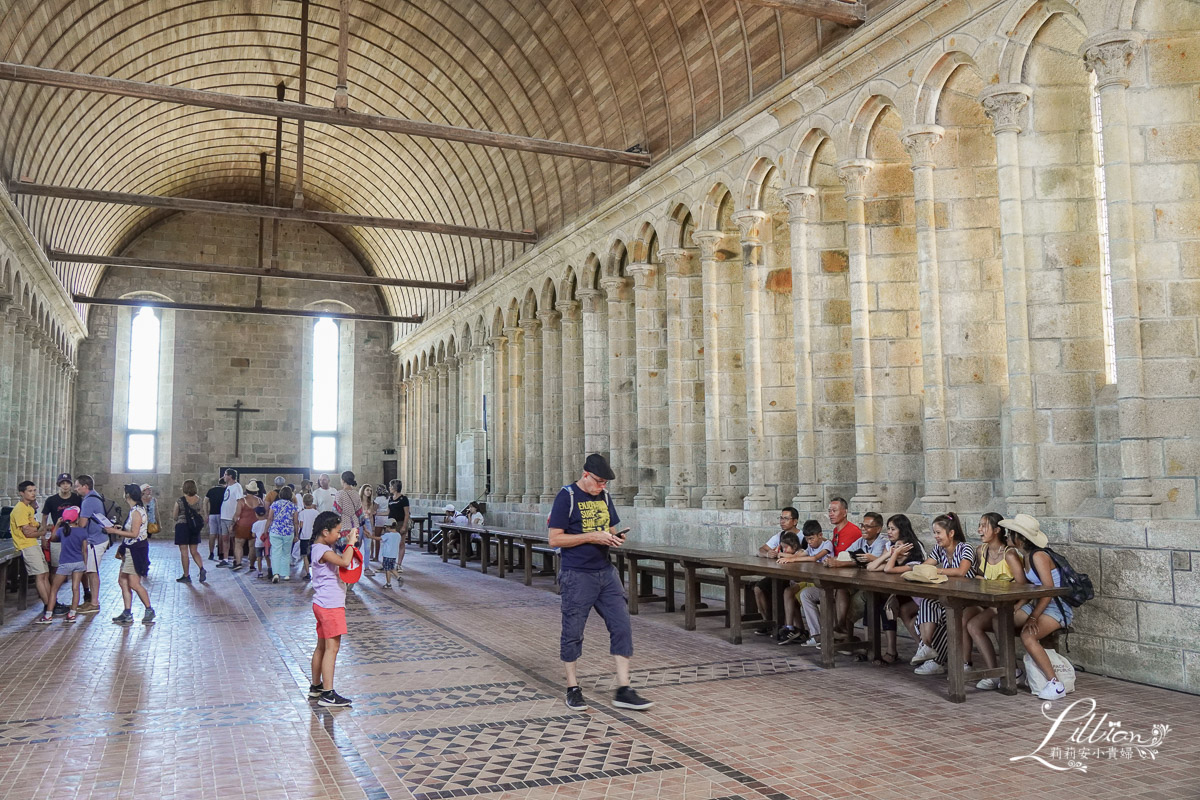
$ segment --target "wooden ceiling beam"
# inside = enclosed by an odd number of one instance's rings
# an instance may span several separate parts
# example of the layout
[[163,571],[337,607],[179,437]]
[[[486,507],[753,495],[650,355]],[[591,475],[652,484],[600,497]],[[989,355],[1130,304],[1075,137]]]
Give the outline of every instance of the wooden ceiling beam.
[[11,195],[29,195],[63,199],[148,207],[231,216],[277,219],[311,223],[402,230],[533,244],[537,242],[537,233],[507,231],[431,222],[346,214],[299,209],[163,196],[125,193],[57,186],[20,181],[9,181],[8,190]]
[[257,307],[258,306],[233,306],[175,302],[133,298],[102,298],[73,293],[72,298],[73,302],[84,305],[103,305],[133,307],[149,307],[167,310],[173,310],[299,317],[306,318],[329,318],[362,321],[417,324],[425,321],[422,316],[407,317],[347,312]]
[[377,286],[440,290],[462,293],[468,290],[469,286],[466,282],[448,283],[383,277],[279,270],[275,271],[230,265],[209,264],[200,262],[172,261],[134,258],[118,256],[105,256],[69,253],[51,249],[47,254],[49,261],[67,263],[84,263],[96,265],[231,275],[252,277]]
[[849,27],[860,26],[866,19],[866,4],[860,0],[853,2],[843,2],[843,0],[741,0],[746,4],[763,6],[783,10],[795,11],[809,16],[834,22]]
[[300,105],[263,98],[246,97],[224,93],[163,85],[38,67],[10,62],[0,62],[0,80],[106,94],[273,117],[280,117],[336,126],[384,131],[404,135],[444,140],[645,168],[651,164],[651,154],[622,151],[537,138],[350,111],[345,109]]

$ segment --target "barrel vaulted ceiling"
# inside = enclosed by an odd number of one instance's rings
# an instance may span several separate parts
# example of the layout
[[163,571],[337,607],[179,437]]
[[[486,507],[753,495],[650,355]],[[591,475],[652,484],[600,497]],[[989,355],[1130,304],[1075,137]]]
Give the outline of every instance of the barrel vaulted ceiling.
[[[728,0],[350,0],[349,89],[351,110],[625,150],[640,144],[660,160],[808,62],[845,29],[804,15]],[[257,203],[260,153],[274,151],[275,119],[150,101],[0,81],[0,167],[5,178],[101,190]],[[295,101],[299,74],[299,0],[0,0],[0,61],[270,99],[282,80]],[[306,125],[303,204],[305,208],[548,234],[640,175],[638,168],[311,123]],[[393,230],[331,228],[374,275],[444,282],[484,280],[521,255],[530,245]],[[20,195],[13,198],[38,240],[58,250],[113,256],[168,211]],[[307,104],[331,106],[335,88],[339,13],[337,0],[311,2]],[[435,313],[456,295],[437,290],[384,287],[389,312],[402,315]],[[91,294],[100,282],[102,266],[55,263],[67,291]],[[285,119],[280,205],[290,205],[295,179],[297,123]]]

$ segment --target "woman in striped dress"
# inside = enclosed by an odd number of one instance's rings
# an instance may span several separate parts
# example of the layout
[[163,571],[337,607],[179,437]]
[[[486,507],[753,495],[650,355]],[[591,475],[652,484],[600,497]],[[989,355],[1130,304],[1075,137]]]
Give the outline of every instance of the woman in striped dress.
[[[976,577],[975,567],[976,551],[967,541],[958,516],[952,512],[936,517],[933,522],[933,530],[936,546],[924,563],[936,565],[938,573],[953,577]],[[947,655],[947,637],[944,606],[937,599],[917,597],[916,602],[918,607],[917,622],[922,638],[916,654],[910,663],[920,665],[915,668],[916,674],[925,675],[945,674]]]

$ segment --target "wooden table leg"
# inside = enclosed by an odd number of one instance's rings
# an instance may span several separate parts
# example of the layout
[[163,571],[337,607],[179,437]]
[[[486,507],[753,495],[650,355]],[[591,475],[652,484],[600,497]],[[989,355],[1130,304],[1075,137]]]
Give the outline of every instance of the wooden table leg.
[[[785,601],[786,603],[785,593],[790,583],[783,579],[775,578],[771,578],[770,581],[772,596],[769,601],[770,605],[773,609],[774,623],[774,628],[776,632],[785,624],[786,618]],[[768,621],[764,619],[764,625]]]
[[533,543],[528,540],[524,540],[523,545],[524,579],[525,586],[532,585],[532,567]]
[[732,644],[742,644],[742,612],[741,581],[740,574],[729,568],[725,568],[726,582],[726,606],[728,611],[730,631],[729,639]]
[[[487,574],[490,558],[490,550],[491,538],[489,533],[480,533],[481,567],[481,574]],[[465,537],[469,540],[469,534],[464,534]]]
[[676,611],[675,602],[675,562],[670,560],[664,561],[665,573],[665,580],[664,594],[665,600],[665,609],[667,613],[673,613]]
[[1016,670],[1015,623],[1014,618],[1015,604],[1006,603],[997,605],[997,613],[994,625],[996,632],[999,651],[1000,666],[1004,668],[1005,674],[1002,679],[1000,689],[1001,693],[1011,696],[1018,693],[1015,670]]
[[638,597],[640,588],[639,583],[638,559],[633,556],[628,556],[626,560],[628,564],[628,579],[626,588],[628,608],[630,615],[636,615],[639,613],[639,606]]
[[460,567],[466,568],[467,564],[467,558],[469,543],[469,535],[460,530],[457,532],[458,538],[458,547]]
[[820,638],[821,662],[824,668],[829,669],[835,667],[834,648],[834,631],[836,611],[836,587],[831,586],[818,586],[822,591],[820,614],[821,627]]
[[948,697],[951,702],[958,703],[965,702],[964,672],[963,668],[964,656],[962,644],[962,608],[953,598],[943,598],[946,617],[946,634],[948,638],[948,662],[947,666],[949,681]]
[[442,538],[440,547],[442,560],[444,563],[448,563],[449,553],[449,535],[447,531],[442,531]]
[[870,642],[869,657],[878,663],[882,658],[881,644],[881,630],[879,609],[882,602],[886,602],[886,598],[873,591],[866,591],[866,610],[868,622],[867,626],[868,640]]
[[684,562],[685,598],[685,614],[684,629],[693,632],[696,628],[696,613],[699,600],[699,587],[696,577],[696,566]]
[[507,547],[508,541],[506,537],[499,537],[496,542],[497,550],[497,564],[499,577],[504,578],[506,573],[507,561]]

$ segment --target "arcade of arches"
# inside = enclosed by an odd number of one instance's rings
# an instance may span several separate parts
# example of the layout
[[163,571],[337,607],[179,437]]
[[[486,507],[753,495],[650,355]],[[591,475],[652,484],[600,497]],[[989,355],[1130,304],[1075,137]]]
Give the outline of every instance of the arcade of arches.
[[[833,496],[848,497],[854,517],[870,510],[925,520],[945,510],[1034,514],[1076,566],[1094,578],[1098,596],[1077,615],[1071,656],[1092,671],[1200,693],[1200,36],[1200,3],[1190,0],[999,0],[981,3],[899,0],[802,65],[688,120],[646,172],[583,182],[548,216],[540,243],[526,250],[495,244],[469,291],[420,304],[417,291],[279,291],[278,303],[304,307],[334,299],[361,313],[431,313],[419,324],[356,323],[343,329],[346,427],[339,430],[338,466],[378,477],[381,460],[391,457],[418,507],[483,498],[497,526],[538,528],[558,487],[578,476],[584,453],[607,453],[618,477],[611,487],[624,517],[646,540],[751,553],[785,505],[816,516]],[[20,217],[25,208],[4,194],[0,350],[0,468],[9,494],[23,477],[48,486],[63,464],[97,464],[92,471],[118,481],[113,395],[123,308],[81,311]],[[214,318],[186,327],[175,311],[173,392],[177,403],[157,480],[174,485],[229,460],[188,442],[224,431],[232,421],[208,408],[245,396],[226,389],[231,375],[271,387],[249,397],[283,421],[251,420],[242,441],[271,464],[299,463],[312,455],[302,444],[281,452],[274,443],[310,433],[298,375],[311,368],[301,323],[264,321],[253,337],[267,371],[246,373],[243,332]],[[222,237],[201,214],[139,220],[98,247],[165,258],[251,259],[256,245],[252,222]],[[172,299],[254,300],[254,283],[113,268],[96,277],[91,293],[116,298],[145,287]],[[374,275],[386,249],[368,234],[339,237],[299,223],[281,233],[297,264]],[[413,237],[409,251],[387,263],[460,264],[474,251],[429,248]],[[443,188],[446,197],[488,189],[476,163]],[[507,211],[491,224],[532,225]],[[217,401],[191,399],[211,382]],[[690,102],[714,103],[715,88]]]

